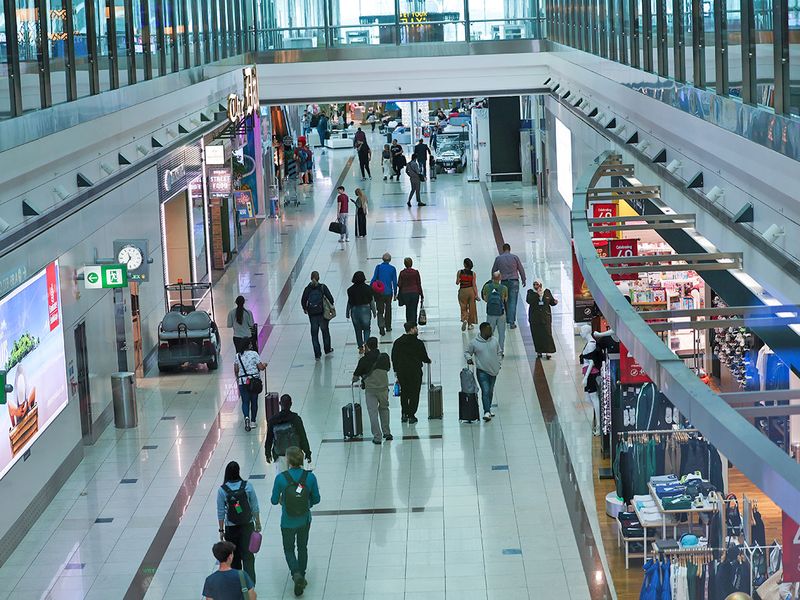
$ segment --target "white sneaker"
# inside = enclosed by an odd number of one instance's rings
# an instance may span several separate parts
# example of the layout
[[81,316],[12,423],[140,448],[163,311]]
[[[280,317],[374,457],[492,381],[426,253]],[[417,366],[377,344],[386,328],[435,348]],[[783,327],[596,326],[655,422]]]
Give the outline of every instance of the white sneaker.
[[485,412],[483,418],[483,420],[487,422],[491,420],[493,415],[489,412]]
[[496,414],[490,411],[489,413],[491,417],[495,417],[496,415]]

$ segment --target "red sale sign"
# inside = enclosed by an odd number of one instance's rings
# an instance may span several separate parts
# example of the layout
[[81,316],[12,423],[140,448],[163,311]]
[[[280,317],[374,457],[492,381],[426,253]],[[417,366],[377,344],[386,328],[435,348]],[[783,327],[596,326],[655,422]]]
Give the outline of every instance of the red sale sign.
[[[591,214],[594,219],[611,219],[607,222],[595,222],[595,225],[615,225],[613,218],[618,216],[617,205],[613,203],[603,203],[598,202],[591,204]],[[592,238],[604,238],[608,239],[617,237],[617,233],[613,231],[605,231],[601,232],[592,232]]]
[[50,263],[46,268],[47,301],[48,305],[48,314],[50,331],[55,330],[59,324],[59,308],[58,297],[59,291],[58,280],[55,263]]
[[[609,241],[609,256],[616,258],[623,258],[627,257],[638,256],[638,239],[613,239]],[[631,273],[627,274],[612,274],[612,279],[616,281],[627,280],[636,280],[640,277],[638,273]],[[620,266],[618,267],[628,266],[627,263],[621,262],[608,266]]]
[[633,356],[621,342],[620,345],[620,382],[623,384],[634,385],[646,383],[651,381],[642,368]]
[[800,582],[800,525],[784,512],[782,516],[783,561],[783,582]]

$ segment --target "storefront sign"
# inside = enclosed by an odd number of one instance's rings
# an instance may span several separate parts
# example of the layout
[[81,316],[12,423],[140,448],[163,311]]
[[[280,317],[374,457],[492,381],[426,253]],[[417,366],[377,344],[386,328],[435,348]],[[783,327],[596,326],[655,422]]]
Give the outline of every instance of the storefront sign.
[[165,169],[162,176],[162,185],[165,192],[170,192],[176,184],[180,183],[185,177],[185,165],[179,165],[172,169]]
[[[614,203],[604,203],[596,202],[591,204],[591,210],[592,218],[599,219],[611,219],[619,214],[617,213],[618,206]],[[602,232],[593,232],[592,235],[593,239],[603,238],[608,239],[617,238],[617,232],[613,231],[604,231]],[[595,222],[594,225],[614,225],[615,221],[611,220],[607,222]]]
[[783,561],[783,582],[800,582],[800,525],[784,512],[782,516]]
[[244,86],[243,97],[236,94],[229,94],[227,102],[227,116],[229,121],[234,124],[245,118],[258,113],[260,100],[259,99],[257,70],[254,66],[250,66],[243,69],[243,80]]
[[255,217],[255,213],[252,198],[251,190],[238,190],[233,192],[237,214],[239,220],[247,220]]
[[627,349],[624,344],[620,343],[620,383],[625,384],[634,385],[647,383],[651,381],[641,366]]
[[197,177],[200,172],[201,154],[199,144],[193,144],[178,149],[172,152],[166,157],[158,162],[157,169],[159,198],[161,202],[165,202],[186,188],[191,180]]
[[227,197],[231,194],[232,182],[232,177],[231,170],[226,167],[224,168],[216,167],[208,169],[208,192],[210,198],[223,198]]
[[225,153],[223,145],[218,144],[216,145],[210,145],[205,147],[205,160],[207,165],[225,165]]
[[[614,239],[609,241],[609,257],[619,258],[638,256],[638,239]],[[613,281],[630,280],[636,280],[640,277],[638,273],[630,273],[626,274],[612,274]],[[628,266],[627,263],[620,262],[609,266],[621,267]]]

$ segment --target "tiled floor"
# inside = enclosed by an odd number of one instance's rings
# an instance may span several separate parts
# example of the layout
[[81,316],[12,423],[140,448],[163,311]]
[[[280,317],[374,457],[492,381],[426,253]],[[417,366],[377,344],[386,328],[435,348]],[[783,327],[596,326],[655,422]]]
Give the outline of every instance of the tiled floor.
[[[308,598],[456,599],[591,598],[539,404],[520,330],[508,332],[504,365],[497,384],[497,418],[488,424],[459,425],[456,416],[462,349],[470,336],[460,331],[454,276],[465,256],[472,257],[480,281],[487,279],[496,248],[481,186],[452,174],[424,186],[426,208],[405,208],[406,184],[375,180],[362,185],[353,167],[342,177],[349,194],[360,184],[370,196],[369,237],[342,246],[326,227],[335,214],[329,196],[352,153],[342,149],[318,158],[318,174],[301,208],[289,208],[281,220],[265,222],[214,288],[219,322],[238,293],[245,295],[259,322],[271,322],[263,355],[268,362],[268,390],[291,394],[309,432],[323,499],[311,530]],[[108,428],[0,572],[0,598],[138,598],[178,600],[199,598],[204,577],[215,569],[209,546],[216,540],[215,496],[226,462],[237,459],[246,477],[264,475],[252,480],[261,502],[266,541],[256,560],[259,598],[293,598],[280,545],[279,512],[268,504],[274,470],[263,457],[264,422],[250,434],[243,430],[231,369],[233,353],[229,332],[225,332],[225,366],[217,373],[150,374],[139,382],[140,424],[134,431]],[[422,333],[433,361],[433,379],[444,387],[445,419],[428,421],[424,393],[417,426],[401,425],[396,400],[392,400],[392,425],[397,439],[378,448],[369,443],[341,443],[340,407],[351,398],[347,384],[358,357],[351,325],[344,319],[345,291],[355,269],[370,272],[385,250],[393,254],[395,266],[410,255],[422,273],[429,323]],[[504,237],[523,258],[530,282],[539,275],[562,301],[554,320],[559,353],[544,366],[592,525],[596,529],[591,471],[590,410],[576,394],[575,341],[571,316],[569,244],[528,189],[516,184],[495,184],[489,190]],[[335,353],[315,364],[299,296],[314,268],[334,293],[340,313],[331,326]],[[279,296],[293,272],[296,279],[285,302]],[[172,507],[182,516],[179,522],[164,521]],[[211,450],[209,461],[195,461],[200,449]],[[142,564],[145,568],[137,586],[130,585]],[[167,551],[153,553],[162,540]],[[399,335],[401,318],[391,334]],[[420,437],[402,440],[398,434]],[[184,495],[196,483],[193,496]]]

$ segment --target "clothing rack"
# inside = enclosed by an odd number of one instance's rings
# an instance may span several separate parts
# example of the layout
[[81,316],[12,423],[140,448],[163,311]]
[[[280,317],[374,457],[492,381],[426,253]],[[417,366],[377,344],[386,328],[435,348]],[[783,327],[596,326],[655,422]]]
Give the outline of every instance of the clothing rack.
[[688,439],[692,437],[699,437],[702,435],[697,429],[691,428],[685,428],[681,429],[659,430],[640,430],[616,432],[621,441],[638,440],[647,440],[664,436],[666,437],[671,436],[675,437],[680,436],[686,436]]
[[747,554],[750,567],[750,580],[751,584],[750,591],[751,596],[755,590],[755,586],[753,583],[754,578],[753,557],[756,551],[761,550],[764,554],[766,562],[767,574],[768,577],[772,575],[770,571],[770,556],[772,551],[776,548],[782,551],[782,545],[776,541],[772,544],[769,544],[765,546],[755,545],[750,545],[746,540],[743,545],[740,546],[740,549]]

